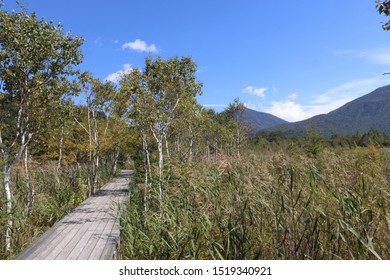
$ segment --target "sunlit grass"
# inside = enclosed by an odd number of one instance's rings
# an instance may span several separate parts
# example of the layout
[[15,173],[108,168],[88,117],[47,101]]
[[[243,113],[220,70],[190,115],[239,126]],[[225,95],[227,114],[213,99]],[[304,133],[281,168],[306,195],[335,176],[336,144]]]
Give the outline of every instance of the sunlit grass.
[[221,158],[211,161],[202,160],[191,166],[182,164],[173,166],[170,181],[165,185],[162,209],[152,204],[148,211],[144,211],[142,200],[142,184],[134,187],[122,221],[123,228],[122,232],[121,253],[122,257],[127,259],[390,259],[390,212],[390,149],[366,148],[344,149],[325,149],[314,157],[306,154],[298,149],[285,151],[281,150],[272,152],[253,151],[241,159]]
[[[48,164],[41,164],[37,162],[30,164],[30,176],[31,180],[30,185],[34,186],[36,194],[32,213],[30,215],[27,207],[29,194],[26,185],[24,169],[20,166],[16,168],[11,179],[13,192],[13,209],[12,214],[13,224],[12,239],[13,237],[12,250],[12,254],[4,253],[4,239],[0,238],[0,259],[5,259],[12,258],[20,252],[63,216],[69,213],[78,205],[87,198],[88,193],[87,180],[87,174],[91,174],[86,166],[72,166],[64,167],[60,173],[58,182],[55,174],[56,166]],[[99,171],[99,185],[102,186],[110,177],[111,168],[101,168]],[[4,209],[0,209],[0,237],[4,233],[7,219]],[[0,189],[0,199],[4,199],[3,188]],[[1,200],[1,205],[5,205],[5,201]]]

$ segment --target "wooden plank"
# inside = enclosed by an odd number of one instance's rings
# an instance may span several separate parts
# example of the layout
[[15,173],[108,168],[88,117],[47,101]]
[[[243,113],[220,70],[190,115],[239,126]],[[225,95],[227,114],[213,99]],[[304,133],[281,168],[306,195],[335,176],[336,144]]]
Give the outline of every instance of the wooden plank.
[[76,235],[82,225],[93,215],[96,210],[96,206],[99,205],[99,201],[92,199],[90,205],[85,207],[81,207],[74,212],[70,213],[70,218],[66,222],[60,223],[61,225],[56,236],[53,235],[53,238],[47,241],[45,245],[45,250],[36,256],[37,259],[55,259],[56,257]]
[[68,222],[75,218],[81,218],[80,212],[76,212],[77,216],[70,214],[66,216],[58,222],[38,239],[28,248],[20,254],[18,255],[16,259],[26,259],[24,258],[34,259],[39,258],[39,254],[45,254],[45,250],[46,251],[50,249],[50,245],[57,236],[67,228],[71,230],[72,226],[67,226]]
[[119,238],[119,221],[117,217],[128,194],[127,190],[129,185],[132,171],[122,171],[119,176],[114,178],[93,196],[88,199],[79,206],[70,214],[66,216],[34,242],[24,251],[15,258],[17,259],[113,259]]
[[[102,211],[104,208],[104,206],[100,206],[92,215],[87,216],[86,220],[81,224],[77,226],[78,228],[77,232],[75,234],[61,251],[60,249],[59,252],[55,257],[55,259],[66,259],[68,256],[74,249],[78,244],[89,228],[93,227],[94,224],[96,224],[96,220],[100,219],[102,215]],[[101,205],[96,201],[95,203],[99,205]]]
[[104,230],[107,224],[109,223],[110,219],[106,217],[106,212],[105,214],[98,225],[96,230],[92,235],[86,244],[85,243],[84,249],[77,258],[78,259],[85,260],[89,260],[92,253],[95,248],[96,245],[101,237]]
[[114,243],[110,242],[112,241],[110,237],[111,232],[114,226],[116,221],[112,219],[110,219],[106,225],[100,236],[97,239],[97,241],[88,259],[91,260],[97,260],[101,259],[102,255],[102,253],[107,243],[112,244],[112,246],[115,246],[115,241]]
[[[77,259],[78,257],[84,249],[88,241],[91,237],[96,231],[98,224],[96,221],[89,226],[80,239],[75,239],[77,242],[77,244],[68,255],[65,259],[72,260]],[[103,211],[99,211],[97,219],[101,219],[103,217],[104,213]]]
[[102,251],[100,258],[101,259],[115,259],[116,257],[116,250],[119,245],[120,237],[120,232],[118,223],[115,223],[109,238],[105,246]]

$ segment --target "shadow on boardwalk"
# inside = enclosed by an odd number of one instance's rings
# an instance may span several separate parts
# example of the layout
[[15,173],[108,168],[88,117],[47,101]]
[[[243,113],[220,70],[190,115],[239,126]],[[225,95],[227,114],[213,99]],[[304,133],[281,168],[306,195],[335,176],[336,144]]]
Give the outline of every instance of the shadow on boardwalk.
[[94,195],[86,200],[71,213],[58,222],[33,243],[24,251],[15,258],[19,260],[85,260],[114,259],[116,254],[116,250],[120,235],[118,216],[120,210],[128,195],[128,190],[133,171],[127,170],[122,170],[120,174],[111,180]]

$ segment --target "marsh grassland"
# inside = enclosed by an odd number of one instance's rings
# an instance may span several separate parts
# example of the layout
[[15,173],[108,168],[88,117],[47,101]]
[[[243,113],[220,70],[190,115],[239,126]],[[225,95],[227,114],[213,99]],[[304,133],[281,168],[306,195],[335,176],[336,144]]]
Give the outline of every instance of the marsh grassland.
[[136,259],[390,259],[390,148],[378,148],[374,146],[349,148],[325,148],[315,156],[292,145],[283,149],[273,149],[266,148],[248,152],[245,157],[220,157],[184,165],[176,163],[170,171],[170,178],[164,190],[164,199],[161,205],[156,201],[146,212],[142,203],[143,184],[135,185],[122,222],[123,228],[121,253],[123,258]]

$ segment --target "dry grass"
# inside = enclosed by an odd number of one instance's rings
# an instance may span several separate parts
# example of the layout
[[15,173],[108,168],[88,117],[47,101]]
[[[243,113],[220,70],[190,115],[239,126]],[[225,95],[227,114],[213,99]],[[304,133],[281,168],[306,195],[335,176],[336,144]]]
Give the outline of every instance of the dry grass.
[[[57,221],[65,215],[70,212],[86,198],[88,193],[86,179],[89,170],[84,166],[80,168],[73,166],[64,167],[60,175],[60,182],[58,183],[55,176],[56,164],[41,164],[33,161],[30,165],[30,170],[31,186],[34,186],[36,193],[34,206],[32,214],[29,214],[27,206],[29,193],[26,187],[25,175],[22,166],[17,166],[13,174],[11,182],[14,196],[12,217],[13,221],[12,238],[12,253],[7,253],[3,250],[5,249],[3,234],[5,231],[7,216],[3,208],[0,208],[0,259],[11,259],[38,237]],[[102,168],[99,172],[100,184],[104,184],[110,176],[110,170]],[[5,205],[3,188],[0,189],[0,205]]]
[[172,167],[172,177],[165,186],[163,206],[161,212],[159,207],[151,207],[147,212],[143,211],[141,190],[134,189],[122,222],[123,226],[122,254],[123,258],[136,259],[381,259],[390,259],[390,249],[389,213],[390,205],[390,149],[378,149],[371,146],[367,148],[343,149],[325,149],[315,157],[307,156],[298,149],[293,150],[268,152],[254,151],[239,159],[222,158],[212,161],[203,160],[193,166],[179,165]]

